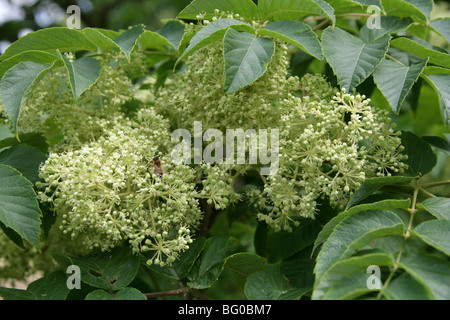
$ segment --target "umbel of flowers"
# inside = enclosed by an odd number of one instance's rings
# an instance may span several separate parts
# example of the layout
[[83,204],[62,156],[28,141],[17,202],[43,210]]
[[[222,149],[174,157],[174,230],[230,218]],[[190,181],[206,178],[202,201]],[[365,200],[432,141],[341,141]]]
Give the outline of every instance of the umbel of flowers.
[[[332,88],[321,75],[307,75],[301,80],[288,74],[289,58],[287,45],[277,40],[275,53],[263,77],[232,94],[224,93],[224,60],[222,47],[216,43],[194,53],[187,62],[187,70],[174,75],[155,97],[150,97],[151,106],[146,104],[134,115],[126,116],[119,108],[127,100],[141,96],[135,93],[124,69],[126,65],[119,63],[111,69],[111,60],[103,61],[104,71],[98,83],[81,97],[74,110],[69,102],[67,80],[57,71],[44,80],[40,92],[33,95],[21,121],[32,124],[37,110],[41,121],[33,123],[37,130],[44,130],[49,121],[57,122],[64,139],[52,148],[52,153],[41,168],[40,199],[53,204],[61,219],[60,228],[63,233],[82,242],[87,247],[108,250],[118,245],[128,244],[135,252],[148,255],[148,263],[171,264],[191,243],[202,218],[200,199],[220,210],[240,200],[254,203],[260,218],[276,230],[290,230],[300,216],[313,218],[318,210],[317,199],[326,196],[334,207],[343,205],[367,177],[389,175],[403,170],[400,139],[386,113],[370,106],[370,100]],[[170,154],[174,144],[171,140],[171,130],[179,128],[191,130],[195,121],[202,121],[203,129],[278,129],[280,133],[279,168],[276,174],[261,177],[263,188],[250,190],[245,197],[239,197],[234,190],[235,179],[252,165],[193,164],[172,162]],[[157,155],[163,164],[163,175],[155,174],[152,161]],[[61,102],[66,113],[61,113]]]

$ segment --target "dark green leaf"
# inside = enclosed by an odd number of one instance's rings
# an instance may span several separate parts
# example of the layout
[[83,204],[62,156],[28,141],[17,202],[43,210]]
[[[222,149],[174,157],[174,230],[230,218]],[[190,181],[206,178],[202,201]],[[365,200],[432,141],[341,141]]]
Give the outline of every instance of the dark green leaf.
[[402,139],[402,144],[405,148],[403,152],[409,158],[405,161],[408,166],[408,168],[406,172],[413,176],[422,176],[426,174],[432,170],[436,164],[437,158],[435,154],[431,148],[429,144],[419,137],[414,134],[410,132],[402,132],[401,141]]
[[128,285],[133,280],[137,273],[139,268],[140,262],[139,256],[132,254],[131,249],[122,247],[117,247],[108,252],[102,252],[79,258],[73,257],[69,257],[72,263],[80,267],[81,271],[81,280],[86,283],[95,287],[110,290],[118,290]]
[[33,50],[29,50],[31,51],[26,51],[18,54],[10,58],[3,60],[0,64],[0,80],[5,73],[5,72],[20,62],[25,61],[30,61],[45,64],[53,64],[56,60],[60,60],[60,57],[56,54],[50,53],[43,51]]
[[405,30],[413,23],[413,20],[409,18],[401,18],[393,16],[380,16],[380,28],[369,29],[367,25],[365,25],[361,28],[359,37],[367,43],[372,42],[382,37],[387,34],[397,33],[397,32]]
[[423,22],[428,22],[430,18],[431,13],[433,6],[432,0],[383,0],[383,6],[385,10],[390,15],[404,17],[414,17],[418,19]]
[[126,287],[119,290],[118,292],[111,294],[106,291],[100,289],[94,291],[90,293],[86,296],[85,300],[148,300],[140,291],[135,288]]
[[382,290],[385,297],[391,300],[429,300],[433,298],[433,297],[429,289],[425,288],[422,284],[407,274],[404,274],[390,282],[386,289]]
[[174,48],[178,49],[182,41],[185,29],[185,24],[182,22],[178,20],[171,20],[167,22],[166,22],[163,27],[159,30],[156,32],[158,33],[164,37],[171,43]]
[[233,270],[245,276],[247,276],[254,272],[258,271],[262,269],[266,260],[258,255],[251,253],[245,252],[237,253],[230,256],[227,260],[225,267],[229,269]]
[[248,300],[295,300],[300,298],[300,297],[311,289],[310,287],[306,288],[295,288],[290,285],[288,280],[283,275],[281,272],[281,263],[271,264],[265,265],[263,270],[252,273],[247,279],[245,286],[244,292]]
[[195,263],[187,275],[189,287],[199,289],[210,287],[219,277],[224,267],[228,257],[238,252],[243,251],[242,247],[236,239],[224,235],[222,236],[216,236],[208,239],[206,242],[204,251],[202,255]]
[[445,67],[450,68],[450,55],[444,52],[440,52],[426,47],[422,44],[409,38],[401,37],[395,39],[391,41],[391,47],[403,50],[414,54],[418,56],[423,59],[429,58],[429,62],[437,65]]
[[423,75],[423,76],[433,88],[436,92],[439,98],[442,117],[446,126],[450,128],[450,74],[438,74],[434,75]]
[[426,136],[422,137],[422,139],[429,143],[432,146],[444,152],[448,155],[450,156],[450,142],[446,139],[440,137],[432,136]]
[[14,136],[6,138],[7,139],[0,140],[0,149],[2,149],[6,147],[10,147],[15,146],[21,143],[31,146],[32,146],[38,149],[43,153],[47,153],[48,149],[48,145],[46,141],[46,138],[41,134],[43,133],[37,133],[31,132],[29,133],[19,133],[19,134],[21,141],[18,141]]
[[240,32],[233,29],[229,28],[225,36],[224,41],[225,83],[224,88],[227,93],[233,93],[249,84],[253,82],[263,75],[274,53],[275,47],[273,40],[265,38],[261,38],[246,32]]
[[140,37],[144,32],[144,25],[140,24],[130,28],[115,38],[114,41],[120,48],[127,58],[129,62],[130,60],[130,56],[133,49],[136,45]]
[[19,144],[0,152],[0,164],[8,165],[16,169],[27,179],[34,184],[40,179],[38,175],[40,165],[45,161],[47,157],[38,149],[34,147],[24,144]]
[[366,42],[362,39],[354,36],[347,32],[339,28],[332,29],[329,27],[322,33],[322,46],[325,57],[332,68],[339,81],[340,86],[348,92],[352,92],[358,85],[368,78],[381,62],[387,51],[391,36],[385,35],[372,42]]
[[292,286],[299,288],[303,288],[310,287],[314,284],[314,274],[313,272],[315,264],[315,260],[312,256],[311,247],[309,247],[301,251],[288,258],[281,261],[281,270],[283,274],[289,279]]
[[383,95],[389,103],[392,109],[396,113],[398,113],[404,101],[414,84],[418,79],[427,63],[427,59],[422,61],[408,66],[402,64],[385,58],[378,67],[373,74],[374,81]]
[[30,182],[26,179],[16,170],[12,167],[0,164],[0,221],[7,227],[11,228],[23,238],[31,243],[39,249],[40,219],[42,214],[39,208],[36,195]]

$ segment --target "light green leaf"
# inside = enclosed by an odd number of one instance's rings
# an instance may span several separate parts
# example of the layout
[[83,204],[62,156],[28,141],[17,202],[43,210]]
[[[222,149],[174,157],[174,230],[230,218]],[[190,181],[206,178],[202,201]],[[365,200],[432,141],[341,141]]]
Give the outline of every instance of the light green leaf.
[[310,287],[306,288],[295,288],[290,285],[288,279],[284,277],[281,271],[281,263],[271,264],[265,265],[263,270],[252,273],[247,279],[245,286],[244,292],[248,300],[296,300],[311,289]]
[[12,125],[12,129],[18,136],[17,129],[17,125],[20,113],[26,100],[26,96],[48,72],[52,69],[53,65],[44,64],[31,61],[21,61],[6,72],[0,82],[0,99]]
[[68,72],[69,80],[70,85],[75,102],[76,102],[83,92],[87,90],[96,83],[100,75],[101,70],[101,66],[99,61],[95,59],[87,57],[78,59],[72,62],[66,56],[61,54],[61,57]]
[[450,74],[437,74],[435,75],[422,75],[433,88],[437,94],[439,98],[442,117],[446,126],[450,128]]
[[106,52],[111,49],[115,49],[119,50],[120,49],[118,45],[114,42],[114,38],[119,34],[116,33],[112,34],[113,38],[108,37],[104,32],[100,31],[102,29],[92,28],[84,28],[82,31],[86,39],[96,45],[98,49],[102,52]]
[[398,113],[406,97],[422,72],[428,61],[426,60],[406,66],[400,63],[385,58],[375,71],[373,75],[374,81],[383,95],[389,103],[392,109],[396,113]]
[[[357,284],[361,284],[361,279],[365,276],[367,281],[372,274],[366,273],[369,266],[375,265],[380,267],[383,266],[390,266],[394,264],[392,257],[383,253],[370,253],[361,256],[351,257],[347,259],[339,261],[332,266],[325,272],[321,278],[316,278],[312,299],[317,300],[324,299],[326,293],[334,287],[333,291],[330,291],[330,295],[335,298],[341,297],[344,298],[349,298],[367,292]],[[340,284],[344,285],[349,287],[340,288],[339,287],[338,283],[344,279],[349,279]]]
[[450,198],[438,197],[434,197],[436,198],[431,198],[427,199],[420,203],[419,203],[417,207],[420,208],[424,209],[430,213],[434,216],[439,219],[446,220],[450,220]]
[[422,284],[407,274],[403,274],[389,283],[389,285],[383,290],[383,294],[387,299],[394,300],[428,300],[433,299],[433,297],[430,290],[422,285]]
[[176,63],[177,65],[181,60],[186,58],[194,52],[203,47],[218,40],[222,40],[225,34],[229,27],[233,26],[237,26],[249,29],[250,32],[255,29],[248,24],[239,20],[231,19],[220,19],[210,23],[199,31],[194,36],[191,40],[189,45],[186,49],[178,59]]
[[144,25],[140,24],[130,28],[115,38],[114,41],[120,48],[127,58],[129,62],[130,60],[130,56],[133,49],[136,45],[140,37],[144,32]]
[[36,195],[30,182],[26,179],[15,169],[9,166],[0,164],[0,221],[16,232],[23,238],[33,244],[35,247],[40,248],[39,242],[40,226],[40,218],[42,214],[39,208]]
[[183,38],[186,24],[181,21],[177,20],[171,20],[167,22],[166,22],[161,29],[157,31],[157,33],[164,37],[170,42],[173,47],[177,49],[180,47]]
[[225,13],[229,13],[238,14],[243,17],[252,19],[256,18],[257,12],[257,8],[253,1],[249,0],[194,0],[185,8],[181,11],[177,18],[182,19],[195,20],[199,20],[196,15],[202,14],[204,19],[210,19],[217,14],[215,14],[215,10],[224,11]]
[[352,255],[356,250],[361,248],[378,238],[390,235],[402,235],[404,231],[405,227],[402,220],[395,214],[391,211],[385,210],[368,210],[352,215],[340,222],[334,229],[324,244],[317,258],[317,263],[315,269],[316,281],[322,277],[326,270],[338,261],[346,258]]
[[413,17],[423,22],[429,21],[431,13],[433,6],[432,0],[382,0],[383,6],[386,12],[393,16],[408,17]]
[[54,28],[46,28],[25,35],[9,46],[4,53],[0,56],[0,60],[4,60],[26,51],[34,50],[35,51],[39,51],[56,52],[57,49],[61,52],[78,51],[82,51],[84,50],[96,52],[97,48],[94,44],[87,40],[81,30],[71,29],[64,27],[56,27]]
[[385,210],[402,208],[405,209],[410,207],[411,200],[409,199],[395,200],[397,199],[388,199],[377,202],[357,205],[350,208],[340,213],[336,216],[331,219],[323,228],[320,232],[314,244],[313,252],[327,239],[334,229],[340,222],[353,215],[363,211],[376,210]]
[[158,33],[146,30],[140,35],[139,40],[138,39],[139,44],[142,49],[155,49],[162,50],[167,47],[171,47],[172,45],[169,40],[164,37]]
[[332,21],[333,26],[336,20],[333,7],[325,1],[321,0],[305,0],[301,1],[283,0],[274,1],[272,0],[260,0],[258,3],[258,12],[261,20],[294,20],[301,17],[309,15],[317,15],[322,16]]
[[219,277],[224,267],[228,257],[238,252],[243,251],[242,247],[236,239],[224,235],[222,236],[217,236],[210,238],[206,241],[205,248],[202,255],[195,263],[187,275],[188,280],[189,278],[188,286],[192,288],[201,289],[210,287]]
[[437,249],[440,250],[450,256],[450,220],[430,220],[432,221],[427,221],[420,224],[412,231],[412,234],[422,239],[423,241]]
[[422,176],[426,174],[432,170],[437,163],[437,159],[436,155],[433,151],[428,143],[422,139],[411,132],[402,132],[401,138],[404,148],[403,154],[406,154],[409,158],[405,161],[409,168],[404,172],[413,176]]
[[0,64],[0,80],[5,73],[5,72],[20,62],[25,61],[29,61],[36,62],[44,64],[51,64],[60,59],[60,57],[56,54],[50,53],[43,51],[32,50],[20,53],[10,58],[3,60]]
[[40,165],[48,158],[40,150],[32,146],[25,144],[19,144],[0,152],[0,164],[7,165],[11,166],[17,170],[26,178],[33,184],[40,180],[38,174]]
[[258,30],[258,34],[271,36],[282,40],[293,45],[311,55],[321,60],[323,59],[322,49],[317,36],[308,25],[299,21],[285,20],[281,20],[270,23]]
[[346,206],[346,210],[358,203],[382,187],[386,185],[405,183],[411,182],[412,177],[404,176],[386,176],[384,177],[367,178],[354,193],[352,197]]
[[445,17],[447,18],[442,18],[431,21],[430,25],[433,29],[447,40],[447,42],[450,42],[450,17]]
[[339,81],[341,88],[345,88],[348,93],[354,91],[355,87],[368,78],[380,63],[386,54],[389,45],[390,35],[385,35],[372,42],[367,43],[362,40],[339,28],[332,29],[329,27],[322,33],[322,45],[324,54],[328,62],[331,66]]
[[399,266],[406,271],[419,282],[432,292],[435,299],[442,300],[450,300],[450,263],[446,260],[440,257],[423,254],[420,255],[405,257],[401,259]]
[[443,67],[450,68],[450,54],[444,52],[440,52],[426,47],[422,44],[418,42],[408,38],[402,37],[391,40],[391,47],[403,50],[414,54],[418,56],[423,59],[429,58],[429,62]]
[[450,73],[450,69],[434,66],[428,66],[424,68],[424,73],[428,75],[443,74],[445,74],[449,75]]
[[225,35],[224,42],[225,77],[225,83],[224,88],[227,93],[232,93],[250,84],[262,76],[266,70],[267,65],[270,61],[274,53],[275,45],[273,40],[265,38],[261,38],[245,32],[240,32],[233,29],[229,28]]

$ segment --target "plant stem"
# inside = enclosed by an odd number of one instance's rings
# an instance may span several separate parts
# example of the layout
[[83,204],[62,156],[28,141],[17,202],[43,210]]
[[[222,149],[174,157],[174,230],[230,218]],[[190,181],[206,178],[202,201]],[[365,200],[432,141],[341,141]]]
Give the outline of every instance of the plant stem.
[[440,181],[432,183],[424,184],[420,186],[423,188],[428,188],[432,187],[439,186],[447,184],[450,184],[450,180],[446,180],[444,181]]
[[148,298],[158,297],[171,296],[180,295],[184,293],[186,291],[182,289],[175,289],[177,290],[166,291],[150,293],[145,293],[144,295]]

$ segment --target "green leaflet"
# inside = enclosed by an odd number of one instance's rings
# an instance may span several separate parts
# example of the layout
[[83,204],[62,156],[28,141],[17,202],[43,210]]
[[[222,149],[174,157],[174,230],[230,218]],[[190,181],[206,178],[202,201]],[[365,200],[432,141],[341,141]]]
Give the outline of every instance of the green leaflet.
[[372,42],[366,42],[362,39],[354,36],[347,32],[337,27],[333,29],[329,27],[322,33],[322,46],[324,54],[328,62],[331,66],[339,81],[340,86],[348,92],[354,91],[356,87],[372,74],[372,73],[381,62],[387,51],[391,36],[385,35]]
[[40,217],[42,216],[32,184],[26,179],[15,169],[6,165],[0,164],[0,221],[7,227],[11,228],[23,238],[33,244],[36,248],[40,248],[39,240],[40,230]]
[[271,39],[261,38],[245,32],[239,32],[231,28],[226,33],[224,40],[225,77],[225,83],[224,88],[227,93],[232,93],[253,82],[262,76],[274,53],[275,45]]

